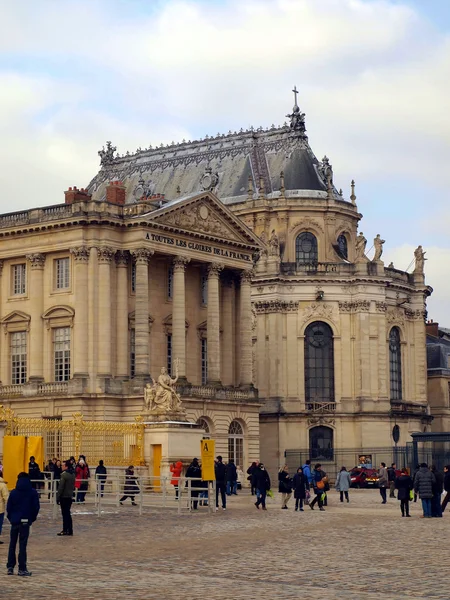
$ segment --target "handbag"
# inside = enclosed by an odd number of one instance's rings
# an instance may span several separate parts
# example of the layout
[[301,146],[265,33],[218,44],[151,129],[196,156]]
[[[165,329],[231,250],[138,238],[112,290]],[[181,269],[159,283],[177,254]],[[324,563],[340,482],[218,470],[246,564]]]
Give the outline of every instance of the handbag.
[[412,501],[414,500],[414,491],[412,490],[410,490],[409,495],[409,500]]
[[316,488],[320,490],[323,490],[325,487],[325,483],[323,479],[321,480],[316,482]]

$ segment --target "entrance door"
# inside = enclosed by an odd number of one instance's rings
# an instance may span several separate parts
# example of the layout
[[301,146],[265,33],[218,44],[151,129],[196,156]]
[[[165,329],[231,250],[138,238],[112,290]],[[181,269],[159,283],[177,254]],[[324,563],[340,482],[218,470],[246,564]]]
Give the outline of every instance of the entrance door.
[[153,444],[152,447],[153,472],[154,479],[152,483],[154,491],[161,492],[161,483],[159,478],[161,474],[162,444]]

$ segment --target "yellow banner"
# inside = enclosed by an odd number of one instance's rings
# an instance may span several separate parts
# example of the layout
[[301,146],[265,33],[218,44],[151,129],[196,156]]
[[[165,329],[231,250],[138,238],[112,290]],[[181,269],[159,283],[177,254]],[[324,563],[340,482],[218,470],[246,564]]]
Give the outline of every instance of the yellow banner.
[[25,471],[28,472],[28,466],[30,457],[33,456],[35,457],[35,461],[38,465],[41,471],[43,471],[45,466],[44,463],[44,446],[43,437],[39,436],[28,436],[27,439],[26,453],[25,460]]
[[211,481],[215,480],[215,464],[214,460],[215,456],[215,440],[207,439],[202,439],[200,443],[201,443],[201,456],[202,478],[203,481]]
[[23,471],[28,472],[28,462],[25,466],[25,456],[26,440],[25,436],[4,436],[3,441],[3,477],[7,484],[8,489],[11,490],[15,488],[18,474]]

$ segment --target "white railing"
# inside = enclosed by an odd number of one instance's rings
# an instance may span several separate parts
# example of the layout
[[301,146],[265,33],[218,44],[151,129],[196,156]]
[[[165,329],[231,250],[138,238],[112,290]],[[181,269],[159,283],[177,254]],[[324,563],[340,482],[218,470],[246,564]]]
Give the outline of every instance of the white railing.
[[44,383],[38,384],[37,392],[39,395],[56,394],[66,394],[68,391],[68,382],[52,382],[50,383]]
[[24,385],[22,384],[13,384],[9,385],[4,385],[0,386],[0,396],[19,396],[23,394]]

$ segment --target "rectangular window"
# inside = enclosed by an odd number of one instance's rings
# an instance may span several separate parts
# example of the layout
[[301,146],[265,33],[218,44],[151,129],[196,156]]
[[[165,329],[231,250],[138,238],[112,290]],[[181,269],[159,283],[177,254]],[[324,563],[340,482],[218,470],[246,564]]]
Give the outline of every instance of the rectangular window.
[[134,263],[132,263],[131,268],[131,292],[134,293],[136,292],[136,264]]
[[172,299],[173,295],[173,275],[174,271],[173,270],[173,266],[169,266],[168,270],[167,289],[167,297],[168,299]]
[[55,424],[55,427],[46,432],[45,446],[46,456],[46,461],[50,460],[54,457],[60,457],[63,455],[62,440],[62,431],[57,427],[56,422],[63,420],[61,416],[43,416],[42,418],[47,421],[54,422]]
[[23,332],[17,332],[11,333],[10,341],[11,345],[10,351],[11,359],[11,384],[22,384],[26,382],[27,378],[27,334],[24,330]]
[[62,258],[54,260],[55,272],[55,289],[65,289],[69,288],[70,284],[70,258]]
[[26,293],[26,264],[26,263],[13,265],[12,270],[12,285],[13,295],[20,295]]
[[130,332],[130,377],[133,378],[135,377],[135,329],[131,329]]
[[206,306],[207,304],[208,292],[208,278],[206,274],[202,274],[201,277],[201,302],[202,306]]
[[201,379],[202,385],[206,385],[208,376],[207,367],[207,339],[203,338],[201,340]]
[[59,382],[64,381],[68,381],[70,378],[70,327],[62,327],[53,329],[54,363],[54,380]]
[[172,334],[168,334],[167,337],[167,369],[169,376],[172,372]]

